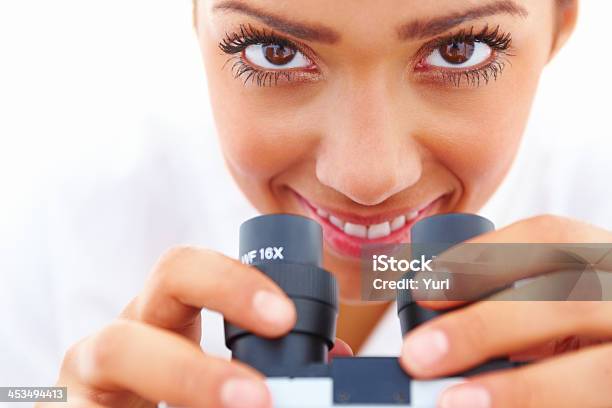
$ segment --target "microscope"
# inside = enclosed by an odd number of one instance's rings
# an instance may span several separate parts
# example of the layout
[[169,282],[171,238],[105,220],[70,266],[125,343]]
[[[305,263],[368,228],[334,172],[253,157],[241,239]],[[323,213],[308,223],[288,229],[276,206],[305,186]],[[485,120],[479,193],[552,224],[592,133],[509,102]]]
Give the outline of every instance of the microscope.
[[[284,214],[258,216],[243,223],[240,229],[240,258],[242,262],[254,266],[280,286],[294,303],[297,311],[297,323],[285,337],[272,339],[259,337],[225,320],[225,340],[233,358],[249,365],[266,375],[275,408],[329,408],[333,407],[368,408],[398,407],[435,408],[439,394],[446,388],[462,381],[463,377],[483,372],[511,367],[512,363],[506,360],[495,360],[451,378],[441,378],[433,380],[415,380],[403,371],[396,357],[335,357],[328,363],[328,352],[334,346],[338,304],[338,288],[334,276],[322,268],[322,230],[318,223],[306,217]],[[483,217],[467,214],[444,214],[422,219],[411,228],[411,243],[432,245],[421,246],[425,256],[432,257],[453,246],[494,229],[493,223]],[[417,326],[443,313],[420,307],[412,298],[409,291],[398,291],[397,306],[402,336]]]

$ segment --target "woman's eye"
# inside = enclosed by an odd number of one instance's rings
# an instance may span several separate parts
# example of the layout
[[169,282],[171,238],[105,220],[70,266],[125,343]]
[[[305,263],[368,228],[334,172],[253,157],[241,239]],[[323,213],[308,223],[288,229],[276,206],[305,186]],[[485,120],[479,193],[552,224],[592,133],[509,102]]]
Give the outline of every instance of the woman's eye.
[[464,41],[455,41],[442,45],[437,48],[423,61],[429,66],[445,68],[468,68],[480,65],[490,59],[492,52],[492,48],[485,43],[477,41]]
[[251,64],[265,69],[274,70],[284,69],[307,68],[312,65],[311,61],[298,50],[289,46],[277,44],[254,44],[244,48],[244,56]]

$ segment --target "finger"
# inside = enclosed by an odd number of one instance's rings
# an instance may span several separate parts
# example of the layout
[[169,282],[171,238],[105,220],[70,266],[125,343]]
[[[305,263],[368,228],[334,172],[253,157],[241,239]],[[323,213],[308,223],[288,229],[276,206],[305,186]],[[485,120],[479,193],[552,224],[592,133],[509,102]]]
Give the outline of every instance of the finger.
[[491,407],[500,408],[512,407],[531,408],[544,408],[548,407],[561,408],[591,408],[612,406],[612,344],[607,344],[583,350],[518,369],[509,370],[472,378],[468,382],[449,388],[441,395],[438,406],[442,408],[487,408]]
[[118,320],[98,334],[86,339],[74,349],[66,359],[62,382],[71,383],[75,377],[83,385],[93,390],[115,391],[128,390],[151,402],[165,401],[169,404],[179,406],[234,407],[244,406],[259,407],[269,407],[271,403],[269,394],[261,376],[254,370],[244,365],[205,355],[197,346],[176,334],[141,323],[127,320]]
[[222,313],[226,319],[239,326],[263,336],[278,336],[284,334],[295,324],[296,314],[294,305],[284,293],[272,280],[256,269],[212,251],[184,247],[172,250],[162,258],[142,294],[138,296],[136,318],[153,325],[173,330],[181,330],[190,325],[199,317],[200,309],[205,308]]
[[[540,216],[517,222],[505,228],[482,235],[452,248],[438,256],[432,264],[433,272],[452,281],[449,289],[442,291],[420,289],[416,294],[416,300],[451,300],[470,301],[479,300],[495,292],[510,287],[515,282],[525,278],[545,275],[539,280],[530,283],[528,287],[506,295],[519,296],[528,299],[536,296],[538,300],[566,300],[581,277],[582,293],[586,284],[592,291],[582,294],[581,300],[601,300],[600,281],[593,276],[590,281],[585,281],[586,275],[594,275],[591,266],[606,272],[612,263],[612,255],[607,262],[605,255],[610,251],[607,245],[594,245],[590,246],[571,244],[577,242],[612,242],[612,233],[582,222],[554,216]],[[515,245],[489,245],[502,243]],[[535,244],[544,244],[537,246],[529,245],[525,243]]]
[[353,351],[349,344],[338,338],[337,337],[334,346],[330,351],[329,356],[329,361],[336,357],[350,357],[354,355]]
[[519,221],[499,230],[488,233],[468,241],[474,243],[574,243],[578,242],[583,243],[596,243],[609,242],[612,238],[612,233],[587,223],[565,217],[550,215],[542,215]]
[[462,309],[451,312],[421,326],[409,333],[405,339],[400,362],[405,369],[416,376],[432,377],[461,371],[495,357],[506,355],[539,345],[549,340],[576,335],[605,338],[612,336],[612,302],[479,302]]

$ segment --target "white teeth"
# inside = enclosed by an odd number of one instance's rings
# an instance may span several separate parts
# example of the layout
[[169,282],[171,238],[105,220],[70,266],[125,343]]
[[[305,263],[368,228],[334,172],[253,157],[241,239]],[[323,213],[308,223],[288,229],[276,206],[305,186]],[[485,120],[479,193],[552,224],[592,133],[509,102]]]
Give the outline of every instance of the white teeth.
[[406,216],[402,215],[394,219],[391,223],[390,228],[391,226],[391,231],[395,231],[405,226],[406,222]]
[[418,211],[414,211],[410,213],[409,212],[406,216],[406,219],[410,221],[418,217],[419,213]]
[[382,238],[388,236],[393,232],[402,228],[409,222],[417,218],[420,213],[416,210],[405,215],[401,215],[390,221],[386,221],[378,224],[370,225],[353,224],[353,223],[346,222],[322,209],[317,208],[316,212],[321,218],[328,219],[330,223],[339,229],[344,231],[345,234],[361,238],[374,239]]
[[348,235],[349,235],[362,238],[366,238],[367,234],[367,227],[364,225],[353,224],[351,223],[346,223],[344,226],[344,232]]
[[344,229],[345,224],[343,221],[332,215],[332,216],[329,217],[330,222],[334,225],[340,229]]
[[367,230],[367,235],[368,239],[375,239],[383,237],[389,236],[391,232],[391,227],[389,222],[385,222],[383,223],[369,226]]

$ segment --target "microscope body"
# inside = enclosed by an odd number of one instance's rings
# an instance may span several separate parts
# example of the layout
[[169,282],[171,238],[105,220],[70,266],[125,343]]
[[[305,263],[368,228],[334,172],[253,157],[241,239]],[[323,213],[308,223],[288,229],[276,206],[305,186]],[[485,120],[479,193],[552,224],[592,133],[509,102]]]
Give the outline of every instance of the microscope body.
[[[512,366],[507,360],[496,360],[454,377],[423,381],[413,379],[402,370],[397,357],[336,357],[328,362],[328,352],[334,345],[338,307],[338,290],[335,278],[322,268],[322,234],[320,226],[314,221],[300,216],[278,214],[256,217],[244,223],[240,231],[240,257],[243,262],[256,267],[278,284],[294,302],[298,316],[296,324],[289,334],[281,338],[271,339],[259,337],[225,321],[225,339],[233,358],[250,365],[265,375],[276,408],[328,408],[335,407],[370,408],[395,407],[434,408],[441,392],[451,385],[461,382],[463,377],[483,372],[506,368]],[[412,227],[412,242],[435,242],[437,251],[442,251],[454,245],[493,229],[493,224],[484,218],[466,214],[445,214],[422,220]],[[403,291],[399,291],[397,300],[399,316],[403,335],[420,324],[440,314],[420,307]]]
[[401,368],[396,357],[337,357],[327,364],[315,364],[304,367],[294,372],[288,371],[275,373],[280,376],[268,375],[267,382],[277,408],[307,408],[356,407],[371,408],[396,407],[434,407],[438,395],[444,388],[461,381],[461,378],[448,378],[432,381],[419,381],[411,379]]

